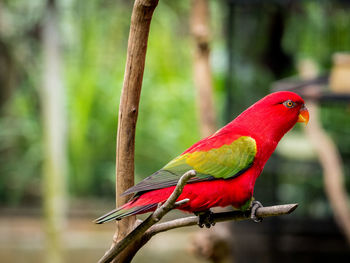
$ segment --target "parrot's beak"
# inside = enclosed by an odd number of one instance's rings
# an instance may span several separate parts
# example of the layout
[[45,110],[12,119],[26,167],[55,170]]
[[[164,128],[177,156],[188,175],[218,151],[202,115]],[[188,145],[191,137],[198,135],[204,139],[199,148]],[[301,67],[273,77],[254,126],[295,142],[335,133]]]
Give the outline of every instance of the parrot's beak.
[[306,107],[304,106],[306,105],[303,105],[299,112],[298,118],[297,122],[305,122],[303,123],[307,124],[309,120],[309,113]]

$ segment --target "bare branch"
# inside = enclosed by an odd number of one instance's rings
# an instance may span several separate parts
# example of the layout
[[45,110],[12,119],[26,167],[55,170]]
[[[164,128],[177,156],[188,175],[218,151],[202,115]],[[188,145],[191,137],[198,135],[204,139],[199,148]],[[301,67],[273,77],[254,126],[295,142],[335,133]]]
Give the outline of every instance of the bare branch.
[[182,192],[184,187],[188,180],[196,175],[196,173],[194,170],[190,170],[183,175],[178,182],[173,192],[164,204],[162,205],[157,209],[155,211],[152,215],[154,219],[161,218],[172,209],[173,209],[176,201]]
[[[177,200],[181,194],[188,180],[196,175],[195,170],[190,170],[183,175],[178,182],[174,190],[167,200],[162,204],[143,222],[139,220],[135,224],[134,230],[130,233],[107,252],[99,261],[99,263],[103,263],[110,262],[122,252],[127,250],[128,258],[131,259],[143,245],[144,245],[155,235],[162,232],[181,227],[192,226],[198,224],[198,216],[191,216],[157,224],[165,214],[167,214],[170,210],[180,206],[190,201],[189,199],[185,199],[178,201]],[[258,208],[256,212],[257,217],[264,217],[277,216],[291,213],[297,208],[298,204],[288,204],[284,205],[281,205]],[[250,219],[250,210],[245,211],[234,211],[217,213],[211,214],[212,222],[214,223],[234,220],[235,221]],[[132,249],[129,245],[133,242]]]
[[174,208],[176,208],[182,206],[182,205],[187,203],[191,200],[187,198],[179,201],[178,201],[174,204]]
[[[165,203],[157,208],[146,220],[141,223],[137,222],[135,229],[109,251],[105,255],[98,263],[110,262],[131,243],[133,243],[133,249],[131,250],[132,256],[155,235],[162,232],[181,227],[192,226],[198,224],[198,216],[193,216],[177,219],[162,223],[156,224],[162,217],[172,209],[188,202],[190,199],[184,199],[177,202],[176,201],[181,194],[184,186],[188,180],[196,174],[195,171],[191,170],[183,175],[180,179],[176,187],[171,195]],[[280,205],[258,208],[256,212],[257,217],[268,217],[289,214],[297,208],[298,204],[287,204],[285,205]],[[237,221],[250,219],[250,210],[245,211],[235,211],[216,213],[212,214],[212,222]]]
[[318,91],[322,89],[316,85],[320,85],[320,76],[319,78],[316,61],[305,59],[299,62],[299,74],[304,84],[303,88],[307,87],[305,95],[311,95],[306,104],[312,117],[305,130],[306,134],[314,149],[317,155],[323,170],[323,180],[325,192],[333,210],[336,223],[338,224],[346,238],[349,245],[350,245],[350,209],[348,201],[348,197],[345,185],[344,171],[342,159],[336,145],[332,139],[323,128],[320,120],[319,107],[317,102]]
[[[197,225],[198,221],[198,216],[191,216],[189,217],[181,218],[162,223],[156,224],[152,226],[146,231],[142,234],[136,237],[132,237],[126,242],[133,243],[133,248],[129,251],[131,259],[136,253],[142,247],[155,235],[162,232],[177,228]],[[284,205],[280,205],[265,207],[258,208],[256,214],[259,217],[267,217],[285,215],[291,213],[297,208],[298,204],[286,204]],[[250,220],[250,210],[245,211],[235,211],[216,213],[212,214],[213,222],[217,223],[218,222],[231,221]],[[144,221],[141,225],[145,223],[152,215]],[[108,261],[99,261],[102,262],[110,262]],[[186,199],[179,201],[180,203]],[[136,232],[136,229],[132,232]],[[119,254],[122,251],[118,251]]]
[[[131,18],[131,21],[124,78],[122,93],[121,93],[119,110],[116,155],[116,206],[120,207],[128,201],[128,196],[120,196],[123,192],[134,185],[134,162],[135,140],[135,133],[139,107],[139,103],[143,77],[148,38],[152,16],[159,0],[135,0]],[[118,222],[116,233],[114,239],[115,243],[125,237],[135,223],[135,216],[130,216]]]
[[[145,234],[147,235],[154,236],[155,234],[177,228],[196,225],[198,222],[198,218],[199,217],[195,216],[188,217],[177,219],[152,226]],[[267,217],[284,215],[292,213],[298,206],[298,204],[286,204],[284,205],[280,205],[265,207],[258,208],[256,213],[257,217]],[[238,221],[250,219],[250,210],[245,211],[233,211],[217,213],[212,214],[213,222],[217,223],[227,221]]]
[[305,131],[317,154],[321,165],[323,169],[323,181],[325,192],[334,212],[335,221],[340,227],[347,240],[347,241],[350,246],[350,207],[349,207],[347,191],[345,185],[345,180],[344,176],[343,165],[339,151],[333,140],[322,127],[321,123],[319,120],[319,107],[316,102],[310,100],[306,101],[309,110],[313,117],[306,128]]
[[[190,170],[183,175],[178,182],[174,190],[168,199],[151,214],[145,221],[140,224],[131,232],[123,239],[110,249],[99,261],[99,263],[103,263],[110,262],[120,253],[132,242],[136,240],[141,239],[143,234],[153,225],[158,222],[161,218],[178,204],[182,204],[189,201],[188,199],[180,200],[182,201],[176,202],[181,194],[184,187],[188,180],[196,175],[196,173],[194,170]],[[146,243],[149,239],[149,238],[144,242]],[[142,243],[141,247],[145,243]]]
[[209,0],[192,0],[191,17],[191,30],[195,45],[193,65],[194,83],[197,92],[196,99],[199,111],[200,129],[201,137],[206,137],[214,133],[217,129],[216,118],[213,95],[213,86],[212,73],[210,65],[210,39],[209,12]]

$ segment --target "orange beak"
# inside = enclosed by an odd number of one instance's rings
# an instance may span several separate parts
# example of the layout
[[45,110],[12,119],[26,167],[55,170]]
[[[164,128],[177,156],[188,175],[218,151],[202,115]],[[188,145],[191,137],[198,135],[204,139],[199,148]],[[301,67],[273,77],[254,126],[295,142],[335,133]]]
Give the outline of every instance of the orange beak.
[[309,113],[306,107],[304,106],[306,105],[303,105],[299,112],[298,118],[297,122],[305,122],[303,123],[307,124],[309,120]]

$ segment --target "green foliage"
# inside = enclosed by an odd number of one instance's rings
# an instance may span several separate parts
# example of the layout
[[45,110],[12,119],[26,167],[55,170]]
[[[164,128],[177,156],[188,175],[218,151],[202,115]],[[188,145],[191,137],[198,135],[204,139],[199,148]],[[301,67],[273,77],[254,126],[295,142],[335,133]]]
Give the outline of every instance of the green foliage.
[[33,93],[28,88],[14,93],[12,98],[6,106],[6,115],[0,119],[0,152],[1,156],[0,161],[0,203],[5,201],[12,205],[18,205],[22,200],[23,196],[29,196],[29,201],[36,201],[40,196],[40,191],[38,191],[38,185],[40,188],[40,165],[42,158],[41,139],[42,134],[41,127],[39,122],[37,104],[35,103],[37,100]]
[[[65,71],[68,100],[69,124],[69,147],[71,164],[70,177],[70,184],[72,191],[78,195],[96,194],[102,191],[100,182],[110,181],[110,177],[113,173],[113,163],[115,152],[115,135],[117,123],[117,104],[123,78],[123,61],[125,61],[125,51],[126,41],[124,36],[128,25],[129,17],[122,15],[128,8],[121,5],[119,9],[109,4],[102,7],[99,1],[75,1],[75,5],[71,6],[65,17],[67,21],[65,25],[67,34],[66,52],[64,53],[65,63]],[[113,190],[112,186],[109,191]]]
[[[82,1],[76,1],[70,12],[66,14],[68,39],[65,55],[65,67],[69,105],[69,142],[71,165],[71,187],[74,194],[81,195],[104,195],[113,196],[114,182],[115,143],[119,97],[122,87],[129,25],[130,21],[131,5],[122,2],[116,6],[111,2],[106,2],[104,6],[98,1],[89,1],[87,5]],[[135,161],[137,180],[144,178],[159,168],[198,138],[194,100],[194,94],[191,82],[191,55],[188,49],[189,41],[188,31],[182,31],[186,26],[183,10],[189,7],[179,6],[175,10],[166,3],[158,6],[151,28],[143,85],[136,139],[136,152]]]
[[[78,196],[89,195],[114,197],[115,141],[116,135],[119,98],[123,82],[127,43],[132,3],[123,1],[89,1],[75,0],[61,2],[60,11],[62,40],[61,38],[63,67],[67,97],[69,152],[69,184],[71,194]],[[184,0],[176,4],[172,1],[166,1],[157,8],[150,35],[144,78],[136,140],[136,152],[135,161],[137,180],[148,176],[199,138],[194,99],[194,92],[191,81],[192,68],[191,64],[190,37],[187,28],[188,3]],[[4,115],[0,120],[1,126],[0,139],[5,143],[1,144],[2,161],[0,181],[1,200],[5,202],[20,203],[23,197],[29,195],[30,184],[34,184],[36,189],[40,188],[41,160],[42,160],[40,110],[37,98],[40,93],[40,76],[38,66],[24,68],[23,80],[12,97],[3,110]],[[28,28],[23,28],[30,15],[32,23],[26,23],[27,27],[34,27],[41,21],[30,13],[22,18],[16,14],[25,8],[41,10],[36,1],[31,4],[20,1],[8,3],[9,16],[20,20],[12,38],[21,39],[21,45],[34,56],[27,56],[28,64],[37,65],[41,64],[40,47],[40,40],[33,36],[19,36]]]

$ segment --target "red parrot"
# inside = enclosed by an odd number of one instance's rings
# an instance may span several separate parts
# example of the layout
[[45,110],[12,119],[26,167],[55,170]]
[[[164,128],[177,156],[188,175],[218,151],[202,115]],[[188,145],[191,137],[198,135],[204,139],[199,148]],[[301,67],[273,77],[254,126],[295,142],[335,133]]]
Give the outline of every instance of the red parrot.
[[[237,209],[246,210],[254,204],[255,210],[262,205],[253,199],[253,192],[256,179],[261,173],[265,164],[275,149],[278,143],[285,133],[289,131],[297,122],[308,122],[309,114],[301,97],[293,92],[282,91],[270,94],[258,101],[243,112],[231,122],[212,135],[197,142],[158,171],[124,192],[123,195],[134,194],[129,202],[94,221],[99,224],[113,220],[119,220],[127,216],[154,211],[159,203],[166,201],[174,189],[180,177],[189,170],[195,170],[197,175],[189,180],[178,200],[189,199],[188,202],[177,208],[184,211],[200,214],[214,207],[219,206],[223,207],[231,205]],[[252,220],[257,221],[255,214],[251,214]],[[204,223],[199,223],[201,227]]]

